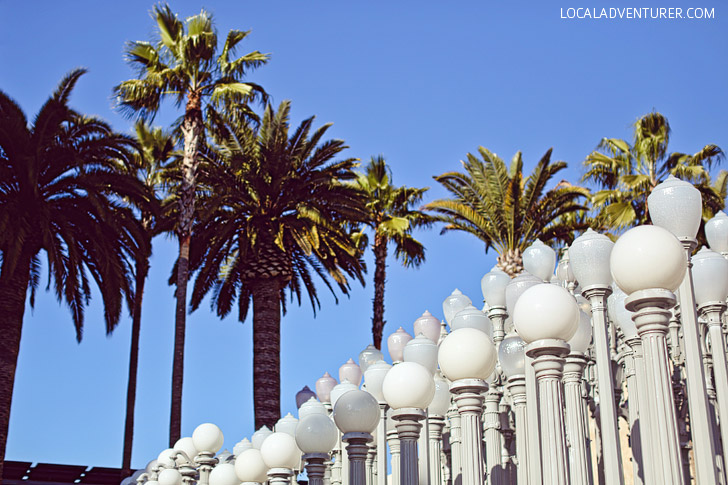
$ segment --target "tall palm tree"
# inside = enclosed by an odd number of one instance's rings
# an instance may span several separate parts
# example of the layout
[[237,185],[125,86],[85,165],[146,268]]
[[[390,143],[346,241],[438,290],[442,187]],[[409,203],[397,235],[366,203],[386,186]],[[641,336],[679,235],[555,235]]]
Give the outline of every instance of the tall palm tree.
[[28,296],[32,307],[39,278],[41,251],[46,254],[49,277],[59,301],[65,300],[71,313],[78,341],[82,337],[84,310],[91,296],[91,278],[95,282],[104,303],[106,332],[110,333],[118,323],[124,300],[131,306],[133,291],[131,280],[133,259],[147,250],[140,225],[131,209],[121,201],[125,198],[144,208],[145,189],[136,179],[117,170],[119,160],[130,163],[134,145],[130,138],[114,133],[108,124],[95,118],[84,116],[68,107],[68,99],[83,70],[75,70],[64,78],[30,124],[20,107],[6,94],[0,91],[0,250],[2,257],[0,272],[0,435],[0,477],[4,458],[12,394],[26,300]]
[[452,194],[453,198],[436,200],[423,207],[438,214],[438,219],[446,223],[442,231],[459,230],[472,234],[484,242],[486,252],[493,247],[498,253],[498,267],[512,276],[522,271],[522,251],[538,238],[546,243],[569,242],[573,235],[573,231],[586,229],[588,225],[581,217],[564,217],[587,209],[579,200],[588,197],[589,191],[562,180],[551,190],[546,190],[549,181],[567,165],[562,161],[551,163],[552,148],[546,152],[529,176],[524,178],[521,151],[514,156],[509,167],[495,154],[480,146],[479,151],[481,159],[469,153],[466,161],[461,162],[467,173],[450,172],[434,177]]
[[709,168],[723,159],[723,151],[717,146],[710,143],[694,154],[667,153],[671,130],[667,119],[661,113],[653,112],[638,119],[634,125],[634,139],[631,145],[622,139],[603,138],[596,150],[587,156],[583,163],[586,168],[582,181],[593,183],[599,190],[592,194],[592,203],[598,218],[607,226],[618,230],[635,225],[647,223],[649,219],[647,199],[653,189],[670,175],[692,182],[702,193],[705,208],[723,205],[718,195],[710,189]]
[[180,127],[183,137],[184,149],[181,166],[181,179],[177,189],[179,215],[176,230],[179,243],[179,254],[176,279],[176,295],[175,332],[170,429],[170,447],[179,439],[181,426],[181,404],[183,381],[184,341],[187,307],[187,285],[189,278],[189,264],[190,242],[195,205],[196,181],[200,147],[205,138],[204,131],[203,110],[210,111],[225,105],[243,117],[248,114],[247,103],[257,97],[265,97],[265,92],[260,86],[243,80],[249,72],[267,62],[269,56],[256,51],[233,59],[238,45],[250,33],[231,29],[218,55],[218,41],[211,14],[204,11],[181,22],[167,4],[154,7],[152,14],[157,24],[157,40],[154,44],[142,41],[131,42],[126,46],[127,60],[138,69],[138,78],[127,80],[115,87],[115,94],[122,110],[148,120],[157,113],[164,98],[172,96],[178,106],[184,105],[184,115]]
[[414,188],[403,186],[399,187],[392,185],[391,170],[382,156],[372,157],[364,172],[357,175],[355,186],[363,192],[367,211],[366,223],[352,235],[361,249],[368,245],[368,238],[364,228],[368,227],[374,234],[374,242],[372,248],[375,258],[374,289],[372,328],[374,346],[380,350],[385,323],[384,318],[384,295],[386,276],[386,261],[389,243],[395,244],[395,256],[400,259],[405,267],[416,267],[422,264],[425,258],[425,247],[412,236],[412,231],[417,227],[430,225],[434,219],[429,215],[413,208],[414,204],[419,204],[428,188]]
[[355,159],[333,160],[346,147],[341,140],[321,141],[330,124],[313,130],[313,117],[302,122],[294,132],[289,131],[290,104],[285,100],[275,112],[271,106],[267,106],[259,129],[243,123],[224,123],[218,126],[207,162],[201,166],[200,185],[209,189],[201,199],[199,217],[193,232],[191,267],[197,272],[191,300],[192,309],[196,309],[212,289],[212,304],[220,318],[227,316],[237,298],[238,319],[243,322],[253,301],[253,387],[255,410],[255,426],[272,426],[280,417],[280,329],[281,310],[285,314],[285,289],[300,305],[303,289],[307,293],[315,312],[320,305],[313,279],[314,274],[334,293],[334,282],[342,293],[348,294],[350,277],[363,281],[364,264],[346,229],[347,223],[361,221],[365,215],[361,195],[353,185],[343,183],[354,178]]
[[151,257],[152,238],[161,233],[169,231],[173,228],[170,203],[164,204],[160,200],[165,183],[167,164],[173,154],[176,145],[174,136],[157,127],[153,128],[140,119],[135,125],[136,140],[140,150],[132,159],[133,164],[121,166],[121,170],[134,176],[144,184],[148,192],[149,206],[164,205],[154,212],[148,207],[142,207],[139,214],[145,241],[144,251],[136,258],[134,271],[135,291],[132,312],[132,324],[126,409],[122,466],[122,476],[128,476],[131,469],[131,460],[133,439],[140,331],[144,288],[149,269],[149,261]]

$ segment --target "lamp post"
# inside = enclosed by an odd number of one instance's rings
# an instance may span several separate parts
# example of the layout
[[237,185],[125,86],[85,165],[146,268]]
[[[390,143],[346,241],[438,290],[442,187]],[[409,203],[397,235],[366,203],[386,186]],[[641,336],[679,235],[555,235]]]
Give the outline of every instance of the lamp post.
[[655,472],[655,483],[668,484],[684,484],[681,462],[674,401],[670,376],[666,340],[671,307],[676,303],[673,292],[684,279],[687,265],[680,242],[668,231],[658,226],[639,226],[624,233],[615,244],[610,259],[611,270],[615,281],[629,296],[626,300],[626,309],[636,312],[633,317],[642,341],[647,381],[646,390],[650,397],[648,402],[653,412],[648,423],[651,429],[650,436],[660,438],[643,450],[649,450],[649,458],[653,461],[649,468]]
[[199,472],[199,476],[198,485],[208,485],[210,472],[217,462],[215,455],[222,447],[224,440],[223,434],[219,427],[211,423],[203,423],[193,431],[192,438],[194,446],[198,453],[193,460],[198,464]]
[[440,320],[433,316],[427,309],[420,317],[416,319],[413,325],[414,334],[417,335],[422,334],[434,342],[438,344],[441,328],[441,324]]
[[581,310],[579,324],[576,334],[568,341],[570,352],[565,360],[563,375],[563,380],[566,416],[566,432],[569,445],[569,459],[572,484],[591,485],[593,482],[589,434],[587,426],[588,419],[586,403],[582,396],[582,388],[583,372],[588,360],[585,354],[591,342],[592,336],[592,326],[590,317]]
[[417,454],[417,443],[422,425],[420,422],[425,418],[425,411],[434,397],[435,385],[430,371],[418,363],[412,362],[403,362],[394,366],[385,376],[383,384],[383,394],[389,406],[393,409],[392,418],[396,423],[400,447],[400,485],[417,485],[419,476]]
[[728,296],[728,261],[716,252],[704,248],[693,257],[693,272],[695,288],[695,298],[701,315],[707,320],[708,334],[712,351],[714,379],[717,397],[718,409],[721,418],[720,427],[721,439],[724,444],[723,449],[724,463],[728,463],[728,423],[724,422],[728,419],[728,364],[726,357],[721,315],[726,309],[725,301]]
[[386,412],[387,404],[382,391],[383,382],[386,375],[392,367],[392,366],[381,359],[369,366],[364,373],[364,377],[367,390],[377,399],[379,407],[380,416],[377,431],[377,440],[376,444],[377,456],[377,477],[378,485],[386,485],[387,468],[386,437],[387,432],[386,425]]
[[392,410],[390,407],[386,413],[386,419],[387,441],[389,446],[391,457],[391,465],[392,475],[391,481],[392,485],[400,485],[401,472],[400,443],[395,421],[391,418]]
[[507,386],[511,394],[513,411],[515,420],[517,480],[518,485],[531,485],[528,465],[528,457],[529,449],[527,445],[528,437],[528,417],[526,411],[525,360],[525,343],[516,332],[512,332],[504,337],[498,350],[500,366],[507,379]]
[[442,445],[442,433],[445,423],[445,417],[451,402],[451,396],[448,383],[439,374],[435,374],[434,378],[435,388],[435,393],[432,401],[428,407],[428,417],[427,421],[429,429],[428,435],[429,439],[428,450],[430,459],[429,468],[429,483],[432,485],[441,485],[443,480],[442,475],[442,462],[441,457]]
[[248,483],[265,483],[267,479],[268,468],[263,460],[260,450],[252,448],[242,452],[235,460],[235,471],[239,480]]
[[612,292],[608,299],[608,306],[612,321],[619,327],[624,335],[626,345],[630,350],[625,358],[625,378],[627,386],[630,439],[630,444],[633,460],[633,478],[635,485],[655,483],[653,479],[654,474],[650,471],[651,459],[644,460],[642,444],[649,435],[651,428],[648,423],[652,408],[648,403],[649,394],[647,392],[642,343],[635,324],[632,318],[632,313],[625,308],[625,302],[627,295],[615,284]]
[[461,418],[462,434],[462,485],[482,484],[484,477],[482,449],[482,430],[480,419],[483,409],[483,393],[487,391],[488,387],[485,381],[495,368],[497,359],[495,348],[489,336],[479,330],[472,328],[461,328],[450,333],[441,343],[438,354],[439,365],[443,373],[452,383],[450,390],[453,394]]
[[384,359],[382,352],[371,344],[369,344],[365,349],[361,351],[358,358],[359,362],[359,367],[362,373],[365,373],[368,367],[372,364],[376,362]]
[[533,365],[538,385],[541,433],[542,473],[544,483],[559,485],[569,483],[569,470],[566,452],[566,438],[563,411],[563,385],[561,379],[563,374],[564,358],[569,352],[569,346],[566,342],[572,338],[578,329],[579,317],[579,309],[572,295],[565,289],[559,286],[548,284],[540,284],[527,289],[516,302],[513,317],[516,330],[527,344],[526,353],[533,358]]
[[700,225],[702,212],[702,199],[699,191],[691,184],[670,176],[665,181],[654,188],[648,199],[651,220],[655,225],[666,229],[679,239],[684,250],[683,256],[687,264],[687,270],[679,287],[678,296],[680,303],[685,355],[685,367],[687,374],[687,388],[697,479],[702,484],[719,483],[715,455],[713,428],[711,424],[702,352],[695,305],[693,283],[691,272],[691,254],[697,243],[695,239]]
[[405,345],[412,339],[412,336],[407,333],[401,326],[395,332],[389,335],[387,342],[388,350],[393,363],[396,364],[403,361],[403,353]]
[[597,373],[597,381],[599,396],[601,440],[605,477],[608,484],[624,484],[614,388],[614,379],[606,314],[607,298],[611,292],[611,279],[609,259],[614,243],[605,236],[588,229],[584,234],[575,240],[569,249],[571,268],[582,289],[582,294],[591,303],[591,314],[594,332],[594,347],[596,355]]
[[492,323],[494,344],[498,347],[505,336],[505,331],[504,326],[507,315],[506,302],[506,288],[512,279],[504,272],[497,268],[494,268],[481,279],[481,288],[485,302],[489,304],[488,315]]
[[343,434],[343,439],[347,444],[347,453],[349,461],[349,485],[366,485],[366,461],[368,450],[367,444],[372,440],[371,432],[375,430],[379,421],[379,406],[376,399],[368,392],[356,389],[345,393],[337,401],[334,406],[334,420],[338,428]]
[[[344,483],[345,479],[349,474],[348,466],[349,461],[346,455],[346,451],[343,446],[341,433],[339,432],[337,444],[333,451],[332,482],[336,484]],[[343,380],[332,389],[330,394],[332,411],[340,397],[346,393],[354,390],[358,390],[358,386],[349,381],[345,376]]]

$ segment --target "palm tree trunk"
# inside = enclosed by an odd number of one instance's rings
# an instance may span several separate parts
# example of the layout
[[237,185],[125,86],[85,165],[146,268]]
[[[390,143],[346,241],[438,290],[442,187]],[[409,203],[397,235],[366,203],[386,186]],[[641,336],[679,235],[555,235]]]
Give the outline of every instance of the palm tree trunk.
[[0,327],[2,331],[0,335],[0,483],[2,483],[2,477],[8,433],[10,413],[15,375],[19,351],[26,296],[29,281],[31,256],[22,256],[16,263],[11,275],[9,264],[6,260],[0,272]]
[[255,280],[253,294],[253,386],[255,417],[255,429],[265,426],[272,428],[280,417],[280,289],[281,284],[279,278],[266,278]]
[[381,345],[383,334],[383,330],[386,323],[384,320],[384,293],[386,278],[387,238],[376,234],[373,249],[375,257],[374,291],[372,329],[374,346],[381,351]]
[[136,274],[134,303],[132,321],[131,343],[129,365],[129,373],[127,394],[125,428],[121,478],[129,477],[131,470],[131,461],[134,425],[134,418],[136,394],[140,328],[142,311],[142,304],[145,281],[148,274],[149,266],[148,256],[137,261],[136,266]]
[[170,438],[169,445],[171,448],[181,435],[181,412],[183,383],[184,351],[187,307],[186,302],[189,273],[189,259],[191,232],[194,219],[197,159],[199,144],[203,131],[203,123],[199,95],[191,92],[188,102],[182,129],[184,136],[184,153],[182,165],[182,179],[179,190],[179,208],[180,208],[178,233],[179,241],[179,255],[177,265],[175,328],[170,426]]

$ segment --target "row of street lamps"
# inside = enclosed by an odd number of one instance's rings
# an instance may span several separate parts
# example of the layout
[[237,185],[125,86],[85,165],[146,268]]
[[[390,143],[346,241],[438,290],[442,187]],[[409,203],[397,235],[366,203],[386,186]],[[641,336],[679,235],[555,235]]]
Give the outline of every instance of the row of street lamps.
[[[414,338],[401,327],[386,339],[392,365],[371,345],[339,368],[339,382],[327,373],[316,382],[315,393],[306,387],[296,396],[299,417],[285,416],[272,431],[265,427],[222,454],[222,432],[213,424],[204,424],[127,480],[148,485],[237,485],[244,483],[290,484],[305,469],[310,485],[386,485],[391,470],[391,485],[448,485],[625,484],[623,455],[632,456],[628,475],[634,484],[725,484],[728,447],[728,373],[724,317],[728,287],[728,218],[722,211],[704,225],[710,248],[703,248],[693,256],[702,213],[701,193],[690,184],[672,177],[654,189],[648,200],[652,224],[629,229],[615,241],[590,229],[576,239],[556,263],[556,252],[538,240],[523,253],[524,272],[512,279],[496,267],[481,279],[485,308],[479,309],[457,289],[443,301],[444,322],[426,311],[413,325]],[[619,416],[628,427],[629,450],[622,450]]]

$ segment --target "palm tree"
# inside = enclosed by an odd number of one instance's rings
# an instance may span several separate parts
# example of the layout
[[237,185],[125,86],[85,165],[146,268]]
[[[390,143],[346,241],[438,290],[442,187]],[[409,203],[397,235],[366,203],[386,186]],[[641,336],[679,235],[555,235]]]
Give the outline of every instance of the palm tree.
[[592,204],[597,213],[596,217],[609,227],[618,230],[635,225],[648,223],[648,213],[647,198],[653,189],[671,174],[694,184],[702,192],[704,208],[722,206],[723,202],[715,192],[710,189],[709,168],[723,159],[723,151],[717,146],[710,143],[694,154],[672,153],[668,155],[668,147],[671,130],[667,119],[661,113],[653,112],[638,119],[634,125],[634,139],[632,145],[621,139],[603,138],[596,150],[589,154],[583,162],[587,170],[582,180],[596,185],[599,190],[592,195]]
[[233,58],[238,45],[250,33],[237,30],[230,31],[218,56],[218,41],[211,14],[204,11],[181,22],[167,4],[153,7],[152,15],[157,22],[156,44],[142,41],[131,42],[126,46],[127,61],[139,69],[138,78],[127,80],[115,87],[115,94],[123,111],[150,120],[158,111],[164,98],[172,96],[179,107],[184,103],[185,109],[180,128],[183,136],[184,149],[181,166],[181,179],[177,189],[179,216],[176,229],[179,243],[179,254],[176,279],[176,293],[175,334],[170,425],[170,447],[180,438],[185,328],[186,322],[190,243],[195,205],[197,168],[199,164],[199,152],[204,140],[203,110],[212,111],[222,106],[235,107],[234,111],[242,117],[250,113],[246,103],[257,97],[265,98],[265,92],[261,87],[249,82],[242,82],[248,72],[267,62],[268,55],[255,51],[237,58]]
[[[145,251],[136,259],[134,272],[135,284],[135,292],[132,311],[132,325],[124,439],[122,465],[122,476],[127,477],[131,469],[131,460],[133,439],[139,346],[143,296],[145,283],[148,274],[152,245],[152,237],[171,230],[173,225],[169,213],[172,208],[168,202],[156,214],[148,208],[142,207],[139,215],[145,241]],[[173,154],[176,142],[173,136],[159,127],[153,128],[140,119],[135,125],[136,140],[141,150],[134,156],[132,165],[121,166],[120,169],[133,175],[146,186],[149,196],[149,206],[159,205],[160,190],[165,184],[166,166]]]
[[126,199],[144,208],[145,189],[136,179],[117,170],[119,161],[130,163],[134,145],[130,138],[114,133],[108,124],[95,118],[84,116],[68,107],[69,96],[84,70],[75,70],[63,78],[30,125],[20,107],[6,94],[0,91],[0,249],[2,256],[0,275],[0,397],[0,477],[2,472],[15,374],[26,300],[29,295],[31,307],[40,278],[40,252],[46,253],[49,276],[59,301],[65,300],[71,313],[78,341],[82,337],[84,310],[91,297],[90,278],[95,282],[104,303],[106,332],[111,333],[119,321],[124,300],[131,306],[133,291],[131,280],[133,259],[148,249],[133,210],[121,201]]
[[243,322],[253,301],[253,380],[256,427],[273,425],[280,417],[280,330],[281,309],[285,314],[285,289],[300,305],[303,289],[307,293],[315,313],[320,304],[313,278],[315,274],[334,294],[334,282],[342,293],[348,294],[350,277],[363,281],[364,264],[346,229],[348,223],[361,221],[365,215],[361,195],[353,185],[342,183],[354,178],[355,159],[332,161],[346,147],[341,140],[321,141],[330,124],[313,130],[313,117],[305,120],[293,133],[289,132],[290,102],[284,101],[275,112],[271,106],[267,106],[259,129],[244,123],[219,123],[207,162],[201,166],[200,185],[210,190],[201,198],[199,216],[193,232],[191,267],[197,272],[190,305],[195,309],[212,289],[212,305],[221,318],[229,314],[236,299],[239,320]]
[[484,242],[486,253],[492,246],[498,253],[497,266],[512,276],[522,271],[522,251],[538,238],[547,243],[570,242],[574,231],[586,229],[589,225],[583,218],[567,216],[587,209],[578,201],[589,196],[587,189],[562,181],[547,192],[546,187],[555,174],[567,167],[565,161],[551,162],[551,148],[546,152],[529,176],[524,178],[521,151],[514,156],[509,167],[496,155],[481,146],[479,152],[482,160],[469,153],[466,161],[461,162],[467,173],[449,172],[435,177],[454,197],[447,199],[440,199],[427,204],[424,208],[439,214],[438,219],[446,223],[442,231],[458,230],[471,233]]
[[[429,226],[433,220],[431,216],[411,207],[420,202],[428,188],[399,187],[392,185],[391,171],[382,156],[372,157],[364,172],[357,175],[355,186],[363,192],[367,210],[366,222],[363,226],[372,230],[374,234],[374,243],[372,247],[375,258],[374,291],[372,329],[374,346],[380,350],[384,326],[384,293],[386,277],[386,261],[389,243],[395,243],[395,256],[400,259],[405,267],[416,267],[422,264],[425,258],[425,247],[412,236],[413,229],[422,226]],[[360,249],[368,245],[368,238],[362,227],[352,234]]]

